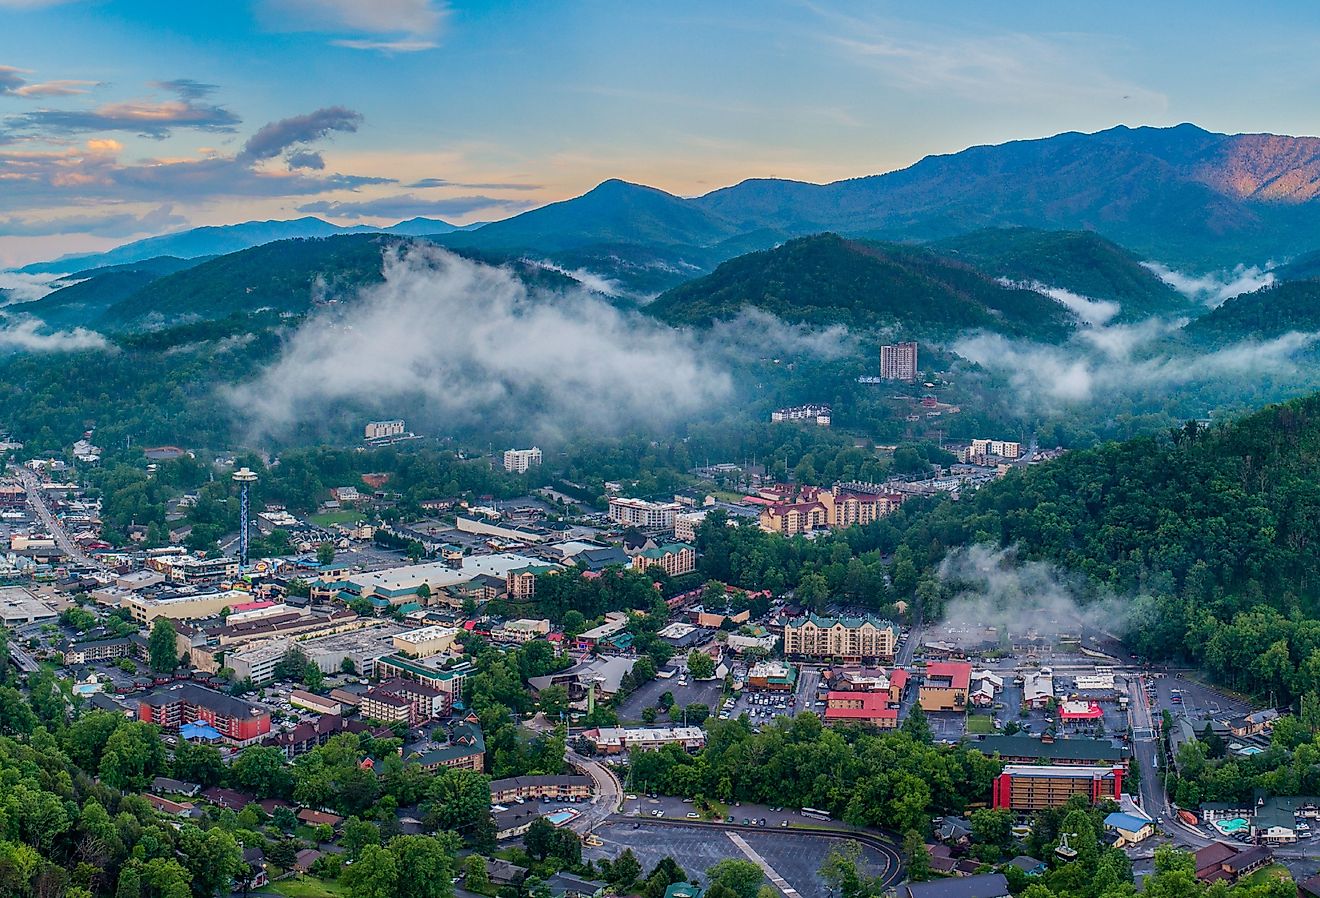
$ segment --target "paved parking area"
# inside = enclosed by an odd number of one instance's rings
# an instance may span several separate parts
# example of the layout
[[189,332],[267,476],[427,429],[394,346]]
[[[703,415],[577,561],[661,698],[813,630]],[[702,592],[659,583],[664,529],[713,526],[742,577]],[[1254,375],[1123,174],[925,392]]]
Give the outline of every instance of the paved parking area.
[[[676,704],[685,707],[691,704],[705,704],[714,716],[717,712],[723,686],[722,680],[698,681],[688,680],[687,685],[680,685],[678,675],[669,679],[656,679],[645,684],[629,696],[617,711],[622,722],[639,723],[642,719],[641,715],[644,708],[656,706],[661,695],[667,691],[672,693]],[[662,717],[658,717],[657,722],[668,722]]]
[[[690,877],[705,883],[704,872],[719,861],[728,858],[747,860],[747,855],[725,832],[706,827],[662,825],[623,820],[608,822],[594,831],[604,845],[584,848],[584,859],[613,858],[629,847],[647,872],[665,856],[672,856]],[[837,840],[812,834],[767,830],[763,832],[738,832],[751,849],[760,856],[791,886],[805,898],[830,898],[830,888],[817,872],[832,847],[840,844]],[[886,868],[886,859],[875,849],[863,845],[861,867],[870,875],[878,874]]]

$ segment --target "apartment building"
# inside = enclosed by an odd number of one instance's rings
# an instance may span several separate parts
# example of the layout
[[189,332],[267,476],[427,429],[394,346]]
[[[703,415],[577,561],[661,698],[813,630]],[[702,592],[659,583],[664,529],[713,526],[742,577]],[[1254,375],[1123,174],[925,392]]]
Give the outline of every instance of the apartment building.
[[91,662],[130,657],[134,654],[134,644],[129,637],[110,638],[69,642],[62,647],[63,663],[67,665],[79,665]]
[[367,423],[364,428],[364,439],[369,441],[405,435],[405,422],[401,418],[392,420],[372,421]]
[[645,550],[632,558],[631,565],[634,570],[643,572],[654,565],[663,569],[668,576],[674,577],[689,573],[696,569],[696,552],[694,547],[685,543],[672,543]]
[[609,501],[609,518],[623,525],[654,530],[671,530],[674,526],[676,516],[684,507],[678,502],[652,502],[633,498],[613,497]]
[[774,410],[771,415],[771,422],[778,423],[792,421],[799,421],[813,423],[819,426],[827,427],[831,425],[832,411],[829,406],[821,405],[805,405],[803,406],[791,407]]
[[674,533],[676,541],[690,543],[695,541],[696,530],[710,513],[708,508],[695,511],[685,512],[676,514],[674,524]]
[[881,379],[909,382],[913,382],[917,379],[918,363],[918,344],[914,342],[903,342],[895,344],[885,344],[880,347],[880,375]]
[[448,733],[447,743],[412,756],[408,759],[429,771],[435,771],[443,767],[467,770],[477,773],[483,772],[485,753],[484,736],[479,721],[473,714],[452,726]]
[[490,786],[492,804],[508,804],[521,799],[525,801],[542,799],[559,800],[584,800],[590,798],[592,782],[590,777],[583,775],[560,775],[556,776],[526,776],[492,780]]
[[763,530],[789,535],[804,534],[823,529],[864,525],[890,513],[902,503],[904,497],[897,493],[874,493],[860,492],[841,485],[828,490],[817,487],[803,487],[795,496],[763,506],[758,522]]
[[238,698],[185,681],[148,694],[139,699],[138,712],[139,720],[160,726],[164,729],[176,731],[189,724],[200,723],[213,728],[224,741],[239,745],[247,745],[259,741],[271,732],[271,719],[269,710],[261,706],[249,703]]
[[1033,811],[1062,806],[1075,795],[1083,795],[1093,804],[1104,799],[1119,801],[1122,794],[1122,780],[1126,768],[1121,765],[1108,766],[1038,765],[1009,765],[995,778],[993,786],[993,808],[1009,808],[1015,811]]
[[856,661],[868,660],[889,661],[894,657],[897,639],[897,629],[892,622],[867,615],[855,617],[829,617],[812,614],[799,618],[785,620],[783,642],[785,655],[812,658],[837,658]]
[[455,700],[461,700],[466,681],[474,670],[469,663],[457,663],[447,667],[430,663],[438,660],[437,656],[424,660],[411,660],[398,655],[390,655],[379,659],[376,663],[376,673],[384,680],[402,679],[415,682],[441,693],[443,697],[443,710],[435,715],[440,716],[449,711]]
[[495,641],[505,643],[525,643],[549,635],[551,628],[549,619],[517,619],[500,625],[492,630],[491,637]]
[[537,576],[552,573],[562,569],[556,565],[529,565],[508,571],[505,576],[505,587],[508,598],[512,601],[525,601],[535,597]]
[[507,472],[518,473],[526,473],[530,468],[541,466],[543,458],[542,451],[536,447],[528,449],[510,449],[505,451],[503,455],[503,467]]

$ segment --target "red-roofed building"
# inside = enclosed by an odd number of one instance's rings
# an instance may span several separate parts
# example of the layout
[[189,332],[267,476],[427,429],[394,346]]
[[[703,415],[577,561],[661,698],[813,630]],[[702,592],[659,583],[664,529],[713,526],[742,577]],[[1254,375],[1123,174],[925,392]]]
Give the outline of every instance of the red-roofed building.
[[889,699],[891,703],[897,704],[901,701],[902,695],[909,681],[909,674],[905,669],[899,668],[894,668],[890,675]]
[[825,723],[850,722],[862,722],[881,728],[892,728],[897,727],[898,709],[889,707],[887,693],[861,692],[831,692],[827,695],[825,717]]
[[963,711],[966,707],[972,669],[970,662],[933,662],[927,665],[924,680],[919,690],[919,703],[924,711]]
[[1099,720],[1103,718],[1103,710],[1098,703],[1082,701],[1066,701],[1059,704],[1058,709],[1060,720],[1065,723],[1075,723]]
[[273,607],[276,603],[272,601],[250,601],[252,602],[239,603],[230,607],[231,614],[240,612],[258,610],[266,608]]

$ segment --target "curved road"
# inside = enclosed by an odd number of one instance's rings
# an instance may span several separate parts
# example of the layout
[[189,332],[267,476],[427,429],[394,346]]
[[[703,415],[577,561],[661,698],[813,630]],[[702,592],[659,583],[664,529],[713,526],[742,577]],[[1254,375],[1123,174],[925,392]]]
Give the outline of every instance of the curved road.
[[616,775],[605,764],[578,754],[570,749],[566,752],[565,759],[572,766],[580,770],[592,779],[593,783],[591,804],[577,817],[568,824],[574,830],[581,833],[589,833],[620,809],[623,797],[622,785]]

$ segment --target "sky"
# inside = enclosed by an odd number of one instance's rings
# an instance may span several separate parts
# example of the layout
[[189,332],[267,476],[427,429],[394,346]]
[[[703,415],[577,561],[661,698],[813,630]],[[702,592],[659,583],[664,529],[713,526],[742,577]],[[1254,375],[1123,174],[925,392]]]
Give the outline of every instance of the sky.
[[339,224],[386,224],[421,215],[461,223],[496,219],[579,194],[612,176],[691,196],[757,176],[822,182],[901,169],[926,155],[1067,131],[1192,122],[1215,131],[1320,135],[1320,10],[1302,1],[1243,7],[1214,1],[1065,4],[1027,0],[829,3],[768,0],[652,3],[442,0],[167,0],[0,0],[0,266],[110,248],[133,239],[203,225],[315,215]]

